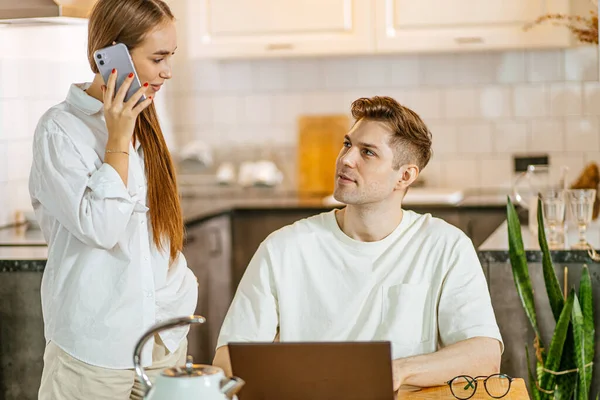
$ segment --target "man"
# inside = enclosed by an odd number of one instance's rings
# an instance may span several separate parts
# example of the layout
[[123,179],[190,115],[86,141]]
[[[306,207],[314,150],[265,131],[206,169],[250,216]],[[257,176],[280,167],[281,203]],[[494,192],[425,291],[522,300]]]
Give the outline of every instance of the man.
[[458,375],[490,375],[498,372],[503,346],[483,272],[472,243],[462,231],[442,220],[402,209],[402,198],[431,158],[431,133],[417,114],[388,97],[359,98],[352,105],[352,114],[356,122],[346,137],[337,160],[334,197],[347,207],[298,221],[271,234],[260,246],[250,263],[240,283],[221,330],[214,362],[231,374],[227,343],[234,341],[348,341],[389,340],[392,344],[394,391],[404,384],[426,387],[440,385]]

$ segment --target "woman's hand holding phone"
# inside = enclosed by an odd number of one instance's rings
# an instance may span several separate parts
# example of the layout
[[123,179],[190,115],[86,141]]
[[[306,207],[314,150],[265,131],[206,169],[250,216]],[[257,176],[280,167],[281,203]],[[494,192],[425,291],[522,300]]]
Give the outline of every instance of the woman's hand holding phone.
[[149,96],[144,100],[137,104],[148,88],[148,84],[144,84],[128,101],[124,102],[125,96],[134,78],[133,72],[125,79],[115,95],[115,89],[117,77],[117,71],[113,69],[103,89],[104,115],[108,132],[108,138],[104,162],[110,164],[117,172],[121,178],[125,186],[127,186],[129,159],[128,155],[129,147],[134,131],[136,121],[139,114],[152,103],[152,96]]
[[128,101],[124,102],[125,96],[134,78],[133,72],[128,76],[115,94],[115,88],[117,77],[117,72],[114,68],[103,91],[104,113],[109,137],[107,145],[107,149],[127,151],[134,132],[135,125],[138,115],[147,107],[152,103],[152,96],[148,96],[145,100],[137,104],[141,97],[145,94],[149,86],[146,82]]

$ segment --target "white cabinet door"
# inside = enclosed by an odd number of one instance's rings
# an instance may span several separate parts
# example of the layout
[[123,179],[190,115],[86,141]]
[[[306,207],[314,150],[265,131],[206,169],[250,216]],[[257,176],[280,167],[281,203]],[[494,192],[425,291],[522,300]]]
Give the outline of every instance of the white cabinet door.
[[566,28],[554,26],[550,23],[541,24],[527,31],[523,27],[545,13],[569,13],[569,0],[386,0],[376,0],[376,48],[378,52],[422,52],[524,48],[557,47],[569,46],[572,37]]
[[373,8],[369,0],[188,0],[186,13],[189,51],[192,57],[228,58],[284,56],[326,54],[357,54],[372,51],[374,44],[374,33],[372,25]]

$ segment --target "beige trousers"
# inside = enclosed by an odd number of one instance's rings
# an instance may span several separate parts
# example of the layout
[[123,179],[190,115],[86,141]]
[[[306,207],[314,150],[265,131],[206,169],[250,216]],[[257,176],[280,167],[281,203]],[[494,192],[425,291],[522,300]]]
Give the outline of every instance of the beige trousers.
[[[44,366],[38,400],[83,400],[96,399],[117,400],[142,399],[144,394],[143,387],[139,381],[133,369],[110,369],[94,366],[78,360],[69,355],[51,341],[46,347],[44,355]],[[187,340],[185,339],[174,353],[169,353],[159,336],[155,335],[155,341],[152,357],[153,361],[152,366],[144,369],[152,382],[163,369],[178,365],[184,365],[187,353]]]

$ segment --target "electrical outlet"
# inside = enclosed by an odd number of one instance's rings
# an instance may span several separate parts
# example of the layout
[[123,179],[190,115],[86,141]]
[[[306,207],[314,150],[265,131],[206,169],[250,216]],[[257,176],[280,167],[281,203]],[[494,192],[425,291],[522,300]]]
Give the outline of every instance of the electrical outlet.
[[523,172],[527,170],[528,165],[544,165],[549,166],[549,158],[548,154],[542,154],[530,155],[524,154],[526,155],[513,156],[514,169],[513,167],[514,172]]

